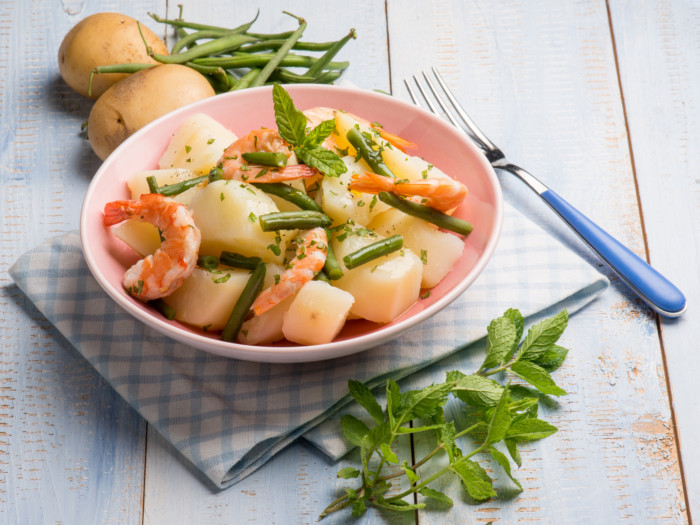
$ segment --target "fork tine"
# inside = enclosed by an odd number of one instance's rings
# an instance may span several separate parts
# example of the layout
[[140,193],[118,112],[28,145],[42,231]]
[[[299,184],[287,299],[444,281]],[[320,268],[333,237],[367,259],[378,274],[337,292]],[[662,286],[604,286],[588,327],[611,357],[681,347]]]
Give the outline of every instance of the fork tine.
[[[460,103],[454,96],[449,88],[446,84],[437,68],[432,66],[432,71],[446,96],[459,116],[468,128],[471,136],[477,139],[484,149],[489,150],[497,149],[496,145],[491,142],[488,138],[476,125],[469,116],[466,111]],[[433,93],[437,95],[430,82],[428,82]],[[446,109],[441,102],[441,105],[446,112],[449,113]]]
[[[454,126],[466,132],[475,144],[487,154],[496,147],[489,148],[490,141],[484,142],[480,136],[475,133],[473,128],[478,129],[469,118],[464,110],[459,104],[451,93],[435,68],[433,70],[443,91],[448,97],[464,124],[461,124],[455,117],[451,109],[447,105],[438,90],[428,76],[424,70],[423,74],[424,82],[434,97],[431,98],[422,85],[417,76],[413,75],[412,78],[422,98],[420,98],[411,86],[408,79],[403,79],[411,99],[417,106],[424,107],[427,105],[429,110],[435,114],[440,116],[444,115]],[[436,100],[442,111],[433,103],[432,98]],[[486,138],[482,133],[481,135]]]
[[[456,127],[460,127],[459,123],[454,117],[447,107],[443,100],[439,95],[432,82],[425,72],[422,72],[425,81],[433,95],[442,109],[445,114],[452,124]],[[433,112],[437,114],[438,112],[430,106]],[[425,95],[424,91],[423,93],[424,97]],[[467,130],[468,134],[470,130]]]

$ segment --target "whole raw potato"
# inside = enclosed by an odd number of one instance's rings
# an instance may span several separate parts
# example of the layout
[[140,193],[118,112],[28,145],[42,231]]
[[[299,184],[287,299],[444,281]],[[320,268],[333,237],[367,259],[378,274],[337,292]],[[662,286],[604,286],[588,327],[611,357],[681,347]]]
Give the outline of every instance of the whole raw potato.
[[214,90],[204,76],[186,66],[174,64],[166,64],[148,68],[131,75],[112,86],[95,103],[88,118],[88,135],[93,151],[103,160],[120,144],[133,133],[155,119],[173,110],[199,100],[215,95]]
[[[84,19],[74,26],[65,36],[59,49],[58,58],[60,74],[68,85],[78,93],[96,99],[115,83],[127,76],[127,74],[97,74],[93,76],[91,91],[88,94],[91,71],[96,67],[101,66],[128,63],[146,63],[153,64],[158,63],[148,55],[135,19],[116,13],[97,13]],[[155,54],[168,54],[166,44],[149,29],[142,25],[143,35]]]

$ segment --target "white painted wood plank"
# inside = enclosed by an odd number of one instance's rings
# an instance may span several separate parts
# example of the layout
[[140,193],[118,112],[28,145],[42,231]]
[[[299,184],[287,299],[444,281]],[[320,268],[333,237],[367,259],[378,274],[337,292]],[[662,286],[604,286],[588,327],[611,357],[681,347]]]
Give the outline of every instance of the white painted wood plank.
[[[71,92],[58,76],[57,51],[64,34],[83,16],[108,6],[95,2],[1,1],[0,6],[0,218],[0,444],[0,522],[7,524],[73,523],[78,524],[113,523],[140,524],[146,424],[59,335],[13,285],[6,271],[18,255],[46,238],[78,227],[78,213],[85,189],[99,162],[79,135],[81,122],[87,118],[90,102]],[[111,10],[127,10],[141,17],[160,3],[141,1],[137,2],[108,2]]]
[[626,108],[650,259],[653,264],[672,278],[688,297],[688,311],[681,319],[662,321],[661,329],[685,478],[690,516],[700,520],[700,451],[695,443],[700,432],[700,402],[693,392],[700,370],[696,341],[700,336],[700,272],[697,267],[700,256],[700,62],[700,2],[668,1],[655,3],[647,9],[639,9],[632,1],[612,1],[610,7]]
[[[644,256],[643,237],[605,2],[460,2],[445,0],[418,4],[409,17],[404,15],[402,2],[388,3],[393,92],[406,96],[399,83],[404,77],[437,64],[474,118],[511,159],[533,172],[634,250]],[[601,269],[614,282],[611,290],[572,319],[563,344],[572,348],[567,363],[556,377],[570,394],[545,416],[561,429],[559,433],[528,448],[519,476],[527,490],[513,501],[495,501],[469,510],[476,520],[527,523],[683,523],[687,521],[661,353],[655,318],[609,271]],[[584,247],[554,218],[552,213],[519,183],[504,178],[506,197],[529,215],[545,223],[554,234],[598,266]],[[420,523],[460,523],[460,512],[438,514],[426,512],[419,515]],[[459,506],[464,504],[457,491],[450,492]],[[470,360],[457,364],[469,371]]]

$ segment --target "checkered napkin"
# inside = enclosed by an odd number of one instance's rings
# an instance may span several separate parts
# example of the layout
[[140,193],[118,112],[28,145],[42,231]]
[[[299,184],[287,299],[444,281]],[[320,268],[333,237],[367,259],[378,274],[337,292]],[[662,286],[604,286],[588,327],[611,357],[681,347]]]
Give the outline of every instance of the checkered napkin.
[[299,364],[275,364],[248,362],[211,355],[176,342],[137,321],[113,302],[93,278],[84,260],[78,234],[73,232],[51,239],[21,256],[10,270],[10,275],[36,306],[115,389],[133,407],[219,488],[231,486],[256,470],[290,442],[302,435],[332,457],[340,457],[347,449],[337,425],[321,424],[348,402],[347,381],[354,378],[373,386],[383,385],[388,377],[399,380],[449,356],[454,366],[459,367],[461,356],[469,356],[470,345],[484,339],[487,323],[511,306],[519,309],[527,318],[562,307],[573,313],[607,287],[608,280],[507,204],[502,236],[490,263],[474,284],[450,306],[437,315],[393,341],[352,356],[325,361]]

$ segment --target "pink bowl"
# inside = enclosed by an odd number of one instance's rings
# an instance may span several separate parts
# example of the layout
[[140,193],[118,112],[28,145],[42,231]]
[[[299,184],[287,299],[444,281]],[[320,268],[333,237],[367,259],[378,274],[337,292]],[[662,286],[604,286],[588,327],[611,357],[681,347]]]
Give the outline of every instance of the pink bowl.
[[117,303],[137,319],[174,339],[207,352],[239,359],[269,362],[304,362],[338,357],[361,351],[397,337],[401,333],[439,312],[464,292],[485,267],[496,246],[502,225],[503,203],[501,189],[492,167],[465,134],[428,112],[387,95],[336,86],[300,85],[286,87],[300,110],[318,106],[339,108],[380,123],[388,130],[416,143],[419,147],[411,153],[421,156],[445,172],[462,181],[469,189],[468,196],[454,214],[473,223],[475,229],[466,239],[463,255],[451,272],[431,292],[429,297],[420,300],[393,322],[382,325],[365,321],[349,321],[339,336],[331,343],[313,346],[301,346],[286,342],[269,346],[254,346],[227,342],[177,322],[167,320],[151,307],[127,295],[121,284],[124,271],[136,261],[134,253],[102,225],[104,204],[113,200],[129,198],[126,181],[135,171],[155,168],[172,135],[189,116],[198,113],[208,114],[240,136],[259,126],[275,127],[271,87],[256,88],[212,97],[179,109],[162,117],[135,133],[107,158],[95,175],[89,187],[82,207],[80,231],[83,251],[90,270],[103,288]]

